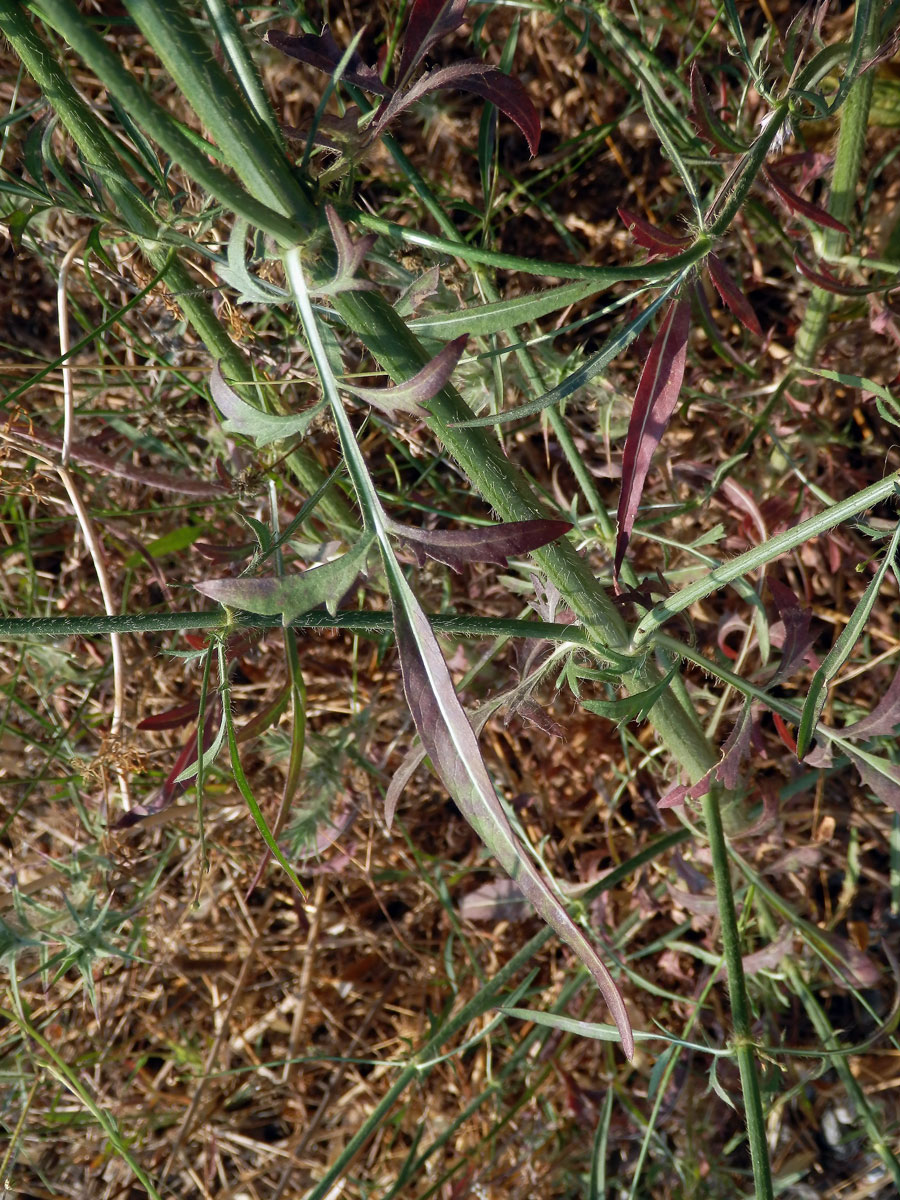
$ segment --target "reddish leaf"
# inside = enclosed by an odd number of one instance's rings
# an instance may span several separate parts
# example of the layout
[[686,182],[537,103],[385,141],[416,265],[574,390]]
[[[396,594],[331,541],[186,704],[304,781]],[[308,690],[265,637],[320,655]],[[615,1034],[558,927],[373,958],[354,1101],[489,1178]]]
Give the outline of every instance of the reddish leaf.
[[841,732],[843,737],[867,737],[892,735],[895,729],[900,723],[900,670],[897,670],[888,688],[876,706],[869,714],[850,726],[846,726]]
[[730,131],[726,128],[715,113],[695,62],[691,68],[690,83],[693,121],[699,133],[709,146],[724,150],[729,153],[738,154],[744,153],[749,149],[746,145],[731,135]]
[[783,743],[793,755],[796,753],[797,747],[796,741],[785,722],[778,713],[773,713],[773,718],[777,732]]
[[199,702],[194,700],[152,716],[143,719],[135,726],[139,730],[162,730],[182,727],[197,717],[199,712]]
[[900,814],[900,766],[883,757],[861,751],[855,752],[846,747],[841,748],[857,769],[861,782],[871,790],[875,796]]
[[618,576],[633,527],[651,460],[676,405],[683,380],[690,323],[690,304],[684,300],[675,300],[669,306],[652,345],[638,385],[624,450],[622,484],[617,514],[618,530],[615,555],[614,574]]
[[464,351],[469,335],[463,334],[449,343],[411,378],[397,385],[378,388],[365,388],[341,382],[340,388],[391,415],[399,411],[417,414],[420,406],[439,392],[446,386]]
[[789,188],[785,181],[778,176],[769,168],[764,166],[763,171],[768,182],[778,197],[790,212],[800,214],[818,225],[834,229],[845,234],[849,234],[849,229],[842,223],[828,213],[825,209],[802,198]]
[[413,0],[405,35],[403,52],[397,77],[398,87],[402,87],[418,65],[436,42],[459,27],[463,21],[468,0]]
[[215,563],[240,561],[250,558],[256,548],[256,543],[246,543],[235,545],[214,544],[198,541],[193,544],[193,548],[203,557]]
[[544,708],[531,697],[526,697],[517,703],[512,709],[509,716],[517,715],[539,728],[550,736],[560,739],[564,738],[564,730],[557,722],[553,720]]
[[800,274],[824,290],[837,295],[848,296],[855,296],[866,295],[884,290],[885,284],[873,286],[857,286],[845,284],[834,275],[820,262],[817,271],[809,266],[799,253],[795,252],[794,257],[795,264]]
[[[320,35],[290,35],[278,30],[268,30],[265,40],[276,49],[329,75],[333,75],[343,56],[344,52],[336,43],[329,29],[326,25]],[[364,63],[358,53],[354,52],[342,74],[342,79],[371,93],[386,97],[392,95],[392,89],[382,82],[377,73]]]
[[809,630],[812,613],[811,608],[803,608],[791,589],[777,579],[769,578],[768,585],[780,618],[784,626],[784,637],[781,644],[782,656],[781,663],[770,684],[790,678],[807,656],[815,639],[810,635]]
[[523,85],[517,80],[506,75],[496,67],[472,61],[467,61],[427,72],[403,95],[397,94],[382,103],[371,129],[372,136],[377,136],[404,111],[426,95],[438,90],[460,90],[470,92],[493,104],[516,124],[525,136],[532,157],[537,151],[540,134],[540,119]]
[[707,257],[707,265],[711,279],[722,300],[734,316],[751,332],[760,337],[763,332],[757,317],[750,303],[741,291],[722,262],[716,255],[711,253]]
[[747,701],[744,705],[727,740],[722,749],[722,756],[715,769],[716,778],[730,791],[735,790],[739,781],[740,771],[743,761],[749,756],[755,714],[753,702]]
[[588,967],[606,1001],[618,1029],[626,1056],[633,1059],[634,1041],[627,1012],[618,988],[597,952],[533,862],[528,850],[522,846],[498,797],[484,763],[475,733],[458,699],[448,669],[427,619],[399,572],[390,581],[395,630],[405,696],[423,746],[430,757],[435,770],[462,814],[535,908]]
[[467,564],[474,561],[494,563],[505,566],[509,555],[523,555],[561,537],[572,528],[571,523],[560,520],[540,518],[531,520],[505,523],[456,531],[426,530],[394,523],[391,528],[402,540],[410,545],[419,565],[423,565],[427,556],[442,562],[458,572]]
[[637,244],[655,253],[668,257],[681,253],[691,243],[688,237],[678,237],[661,229],[623,207],[618,207],[617,211],[620,218]]

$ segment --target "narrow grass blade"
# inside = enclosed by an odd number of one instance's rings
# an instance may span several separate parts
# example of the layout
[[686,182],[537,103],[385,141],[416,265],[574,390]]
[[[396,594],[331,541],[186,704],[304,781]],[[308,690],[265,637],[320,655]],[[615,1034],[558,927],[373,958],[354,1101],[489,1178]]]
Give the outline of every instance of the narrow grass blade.
[[817,723],[826,702],[828,686],[835,677],[851,653],[864,627],[877,598],[888,570],[895,566],[894,560],[900,540],[900,521],[897,526],[884,559],[870,582],[844,629],[824,661],[813,677],[809,692],[803,706],[797,737],[797,758],[802,761],[810,747]]
[[624,454],[622,484],[617,514],[618,528],[614,567],[615,575],[618,576],[634,523],[651,460],[675,407],[683,380],[690,323],[690,306],[687,300],[682,299],[672,302],[660,326],[640,378],[628,431]]

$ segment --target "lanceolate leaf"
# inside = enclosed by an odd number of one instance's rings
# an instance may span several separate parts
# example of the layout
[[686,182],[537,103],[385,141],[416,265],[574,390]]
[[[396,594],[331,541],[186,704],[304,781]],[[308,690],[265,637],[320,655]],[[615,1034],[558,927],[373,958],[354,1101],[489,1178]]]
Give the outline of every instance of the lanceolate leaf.
[[684,299],[671,302],[656,335],[638,385],[624,450],[622,484],[617,514],[618,528],[614,569],[617,577],[630,538],[652,457],[676,405],[684,374],[690,319],[690,304]]
[[566,308],[603,290],[607,286],[590,280],[581,280],[482,305],[477,305],[451,312],[429,314],[409,322],[409,327],[423,338],[442,338],[466,329],[470,336],[485,336],[496,333],[511,331],[517,327]]
[[195,583],[195,588],[206,596],[230,607],[268,616],[282,615],[284,625],[289,625],[294,618],[324,603],[328,611],[333,615],[340,600],[363,570],[374,535],[368,533],[350,551],[333,561],[292,576],[206,580]]
[[426,556],[444,563],[456,571],[461,571],[467,563],[474,561],[494,563],[505,566],[509,555],[523,555],[561,537],[572,528],[571,522],[541,518],[461,530],[426,530],[396,523],[391,524],[392,532],[410,545],[420,566],[424,564]]
[[407,381],[394,386],[379,388],[359,387],[342,382],[340,388],[390,414],[400,411],[414,414],[419,412],[419,406],[442,390],[449,380],[462,355],[469,335],[462,334],[447,345],[417,373]]
[[650,688],[614,701],[585,700],[581,703],[588,711],[620,723],[635,720],[645,720],[650,710],[670,686],[675,670],[674,666],[664,678]]
[[620,218],[637,244],[650,250],[654,253],[669,257],[683,252],[690,244],[690,238],[673,235],[626,209],[620,207],[616,209]]
[[471,826],[539,913],[573,949],[595,978],[618,1028],[626,1056],[631,1060],[634,1052],[633,1035],[624,1002],[610,974],[584,933],[571,918],[516,836],[486,770],[476,738],[454,690],[453,683],[430,624],[399,572],[389,572],[397,643],[406,698],[422,742],[438,774]]
[[587,966],[606,1000],[617,1025],[627,1057],[633,1057],[634,1040],[622,997],[597,953],[533,863],[525,847],[519,843],[487,773],[474,732],[455,693],[452,680],[434,634],[401,569],[387,534],[387,518],[339,395],[308,292],[299,249],[293,248],[285,254],[285,267],[320,378],[338,429],[342,449],[361,507],[378,540],[390,591],[404,690],[420,739],[438,774],[467,821],[541,915]]
[[884,290],[884,284],[878,285],[862,286],[845,284],[839,279],[820,262],[818,271],[808,265],[799,253],[795,252],[794,257],[795,264],[800,274],[824,290],[831,293],[844,296],[856,296],[865,295]]
[[[265,40],[276,49],[329,75],[333,73],[343,57],[343,53],[326,25],[321,35],[290,35],[278,30],[268,30]],[[392,95],[392,89],[381,81],[377,73],[365,63],[358,54],[354,54],[343,72],[342,78],[347,82],[355,85],[370,93],[386,97]]]
[[692,114],[696,128],[707,144],[733,154],[744,154],[750,148],[735,138],[723,124],[713,110],[712,104],[703,83],[696,62],[691,68],[690,85],[692,104]]
[[254,439],[259,447],[291,436],[303,434],[322,407],[320,403],[301,413],[287,416],[277,416],[263,412],[240,398],[224,380],[217,363],[211,375],[210,390],[217,407],[226,418],[223,426],[227,432],[237,433]]
[[898,524],[885,556],[841,634],[813,678],[802,712],[797,738],[797,758],[802,761],[808,750],[815,732],[815,728],[825,704],[829,684],[835,677],[851,653],[863,629],[877,598],[885,576],[893,564],[900,538],[900,522]]
[[763,332],[752,306],[741,291],[720,259],[714,254],[709,254],[706,261],[711,279],[722,300],[735,317],[751,332],[761,337]]
[[464,19],[467,0],[413,0],[405,35],[403,52],[397,77],[398,87],[402,87],[417,66],[436,42],[459,27]]
[[382,104],[371,127],[372,136],[377,136],[407,108],[430,93],[440,90],[460,90],[470,92],[495,105],[520,128],[527,141],[532,155],[536,154],[540,135],[540,119],[524,87],[518,80],[506,75],[496,67],[472,61],[467,61],[427,72],[405,94],[398,93]]
[[802,198],[789,188],[786,183],[769,168],[764,166],[763,172],[768,182],[778,197],[789,211],[800,214],[818,225],[834,229],[845,234],[849,234],[848,228],[822,208]]

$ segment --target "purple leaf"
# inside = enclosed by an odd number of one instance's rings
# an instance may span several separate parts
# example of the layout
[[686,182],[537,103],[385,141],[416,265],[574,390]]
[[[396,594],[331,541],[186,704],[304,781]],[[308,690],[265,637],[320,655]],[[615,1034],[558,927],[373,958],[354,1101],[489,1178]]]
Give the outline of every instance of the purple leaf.
[[405,35],[403,52],[397,78],[399,87],[403,87],[409,77],[434,44],[443,37],[456,30],[463,23],[467,0],[413,0]]
[[505,567],[509,555],[523,555],[561,537],[573,527],[570,522],[560,520],[541,518],[454,531],[426,530],[396,523],[392,523],[392,531],[410,546],[421,568],[427,556],[442,562],[459,573],[471,561],[496,563]]
[[459,913],[462,918],[473,922],[486,921],[519,921],[529,916],[531,912],[530,906],[517,885],[511,879],[497,878],[481,885],[463,897],[459,906]]
[[755,975],[763,970],[775,970],[784,958],[792,952],[795,933],[791,927],[786,926],[780,933],[777,939],[761,950],[742,956],[742,964],[745,975]]
[[782,681],[791,677],[805,659],[815,639],[809,634],[809,629],[812,612],[810,608],[802,608],[799,601],[791,589],[778,580],[770,577],[767,582],[784,628],[781,662],[771,682]]
[[378,388],[366,388],[340,382],[341,389],[392,415],[399,411],[420,415],[419,406],[434,396],[446,386],[463,353],[469,334],[462,334],[448,344],[410,379],[394,386]]
[[783,179],[775,174],[772,169],[764,166],[763,172],[768,182],[778,197],[790,212],[800,214],[816,224],[849,234],[848,228],[822,208],[804,199],[791,190]]
[[691,243],[688,237],[678,237],[661,229],[629,210],[619,207],[617,213],[635,242],[639,245],[650,250],[654,253],[669,257],[681,253]]
[[363,236],[354,243],[346,227],[331,204],[326,204],[325,211],[332,235],[337,255],[337,264],[334,276],[326,285],[316,288],[316,295],[331,295],[347,291],[373,290],[376,285],[368,280],[356,278],[357,272],[363,265],[365,260],[377,241],[377,235],[371,234]]
[[739,781],[741,765],[751,752],[751,738],[755,713],[753,703],[748,700],[743,707],[728,738],[722,748],[722,756],[715,769],[716,778],[730,791],[735,790]]
[[869,714],[850,726],[846,726],[841,732],[842,737],[862,737],[885,736],[893,734],[896,727],[900,722],[900,669],[897,670],[889,687],[876,706]]
[[837,295],[848,296],[868,295],[884,289],[884,284],[873,286],[858,286],[845,284],[841,281],[820,262],[819,269],[815,270],[807,264],[799,253],[795,252],[794,257],[795,264],[800,274],[824,290]]
[[853,751],[843,745],[842,750],[856,767],[862,783],[872,791],[875,796],[900,814],[900,767],[886,758],[862,751]]
[[430,71],[423,76],[405,93],[383,102],[370,129],[371,135],[376,137],[405,110],[426,95],[439,90],[460,90],[470,92],[493,104],[515,123],[526,137],[532,157],[537,151],[540,134],[540,119],[523,85],[495,67],[473,61],[468,61]]
[[517,715],[539,728],[550,736],[560,739],[564,738],[564,730],[557,722],[553,720],[545,709],[531,697],[526,697],[512,707],[509,716]]
[[676,405],[684,374],[690,322],[690,304],[683,299],[673,301],[668,308],[652,345],[638,385],[627,435],[623,461],[622,485],[617,513],[618,531],[615,554],[614,575],[618,576],[636,516],[652,457]]
[[[265,40],[276,49],[329,75],[333,75],[344,54],[334,39],[329,29],[326,25],[320,35],[290,35],[278,30],[268,30]],[[377,73],[364,63],[358,53],[354,52],[342,74],[342,79],[361,88],[365,91],[385,97],[392,95],[392,89],[382,82]]]
[[438,775],[471,826],[540,915],[575,952],[590,971],[606,1001],[618,1029],[626,1057],[633,1058],[634,1042],[626,1007],[612,977],[583,931],[573,920],[517,838],[486,769],[474,731],[458,699],[448,669],[427,618],[399,572],[390,579],[397,646],[407,702],[421,740]]
[[144,718],[135,726],[139,730],[165,730],[183,727],[190,722],[196,719],[199,714],[199,700],[193,700],[165,711],[161,713]]
[[739,288],[722,262],[716,255],[711,253],[707,257],[707,265],[711,279],[722,300],[734,316],[751,332],[760,337],[763,332],[757,317],[749,301]]

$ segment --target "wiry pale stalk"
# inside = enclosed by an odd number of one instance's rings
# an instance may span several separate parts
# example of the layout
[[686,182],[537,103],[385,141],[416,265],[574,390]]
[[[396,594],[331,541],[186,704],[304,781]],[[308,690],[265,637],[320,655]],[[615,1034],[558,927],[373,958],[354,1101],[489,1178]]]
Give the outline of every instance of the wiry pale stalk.
[[[74,415],[74,383],[72,366],[68,361],[63,364],[64,426],[60,461],[57,472],[70,500],[94,567],[107,616],[113,617],[117,611],[103,549],[92,521],[68,466],[69,456],[73,439]],[[110,737],[113,741],[112,752],[114,761],[118,758],[116,741],[120,738],[124,722],[125,692],[125,665],[121,637],[118,633],[110,633],[110,642],[113,670],[113,710],[110,726]],[[68,353],[70,344],[68,318],[68,282],[71,266],[84,247],[86,239],[82,238],[71,246],[63,258],[57,286],[58,334],[60,354],[64,358]],[[117,763],[114,769],[118,780],[122,807],[126,812],[132,807],[127,773]]]

